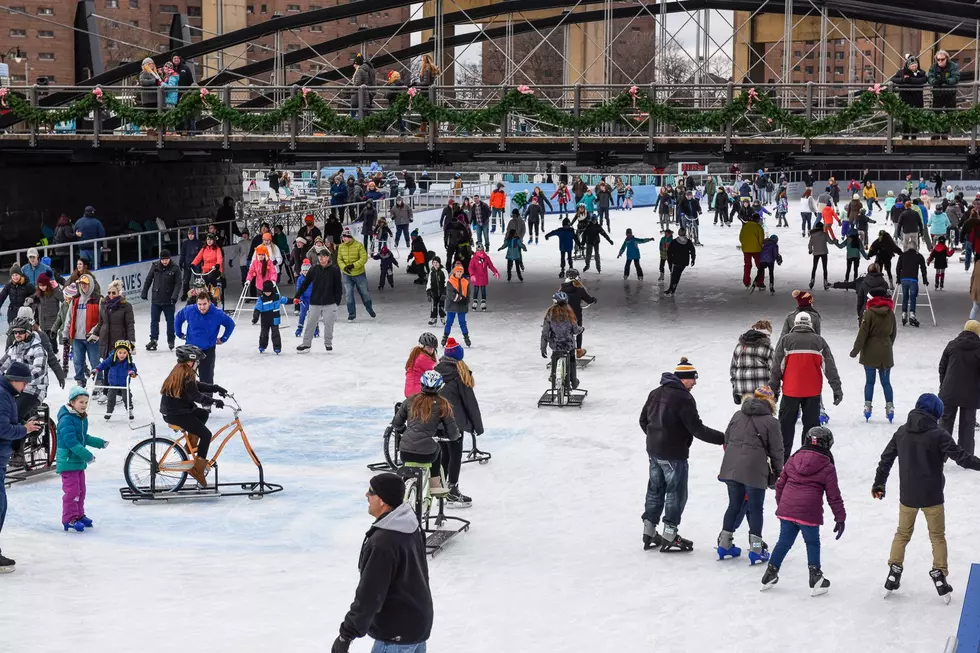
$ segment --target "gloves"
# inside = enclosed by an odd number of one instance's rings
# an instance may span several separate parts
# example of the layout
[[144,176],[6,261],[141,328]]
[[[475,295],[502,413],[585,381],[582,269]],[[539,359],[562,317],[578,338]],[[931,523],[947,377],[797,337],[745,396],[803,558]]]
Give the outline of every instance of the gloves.
[[213,388],[214,387],[216,392],[222,397],[226,397],[228,393],[228,391],[224,388],[216,384],[213,384]]
[[736,392],[733,392],[733,398],[735,402],[736,405],[741,405],[742,401],[742,398],[740,394]]
[[834,531],[836,534],[835,540],[839,540],[843,534],[845,529],[845,522],[841,521],[835,523]]
[[344,267],[344,271],[348,273],[349,273],[354,269],[354,265],[353,264],[349,264]]
[[426,293],[427,298],[430,302],[432,299],[432,292],[429,290],[427,290]]
[[296,297],[292,300],[295,305],[299,305],[300,303],[300,298]]
[[542,350],[541,352],[542,358],[548,358],[546,350]]
[[99,336],[93,333],[94,334],[89,334],[86,338],[87,341],[91,343],[95,343],[99,341]]
[[224,402],[219,399],[213,401],[213,405],[217,408],[219,409],[223,409],[225,405]]
[[93,455],[92,455],[87,464],[92,464],[96,462],[96,457]]
[[843,398],[842,391],[838,390],[834,390],[833,402],[834,406],[838,406],[842,402]]
[[929,282],[928,280],[924,280],[924,284],[927,288],[929,286]]
[[61,389],[64,389],[66,384],[65,379],[59,379],[58,382]]
[[338,636],[333,643],[330,653],[348,653],[351,642],[350,640],[346,640],[343,636]]
[[874,485],[872,488],[872,497],[880,500],[884,498],[886,494],[886,489],[884,485]]

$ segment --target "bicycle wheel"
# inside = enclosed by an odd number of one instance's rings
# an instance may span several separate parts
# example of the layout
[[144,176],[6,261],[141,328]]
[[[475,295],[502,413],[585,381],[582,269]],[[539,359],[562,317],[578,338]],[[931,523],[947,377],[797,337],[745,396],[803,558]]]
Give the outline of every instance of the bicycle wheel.
[[402,463],[400,456],[400,435],[394,432],[394,427],[389,424],[384,433],[383,439],[384,441],[384,454],[385,460],[390,467],[395,468],[400,467]]
[[[151,477],[154,477],[154,492],[159,493],[168,493],[180,491],[186,481],[188,474],[184,471],[159,471],[158,467],[162,464],[186,463],[189,459],[187,453],[171,439],[160,437],[146,439],[134,446],[127,455],[124,465],[124,474],[127,485],[135,494],[150,495]],[[151,448],[156,449],[151,457]]]
[[557,395],[557,401],[559,406],[564,406],[567,401],[566,388],[567,376],[566,365],[567,365],[565,357],[561,355],[555,362],[555,381],[554,388]]
[[57,424],[49,417],[47,427],[47,433],[41,439],[41,446],[46,452],[46,460],[49,467],[55,465],[57,449]]

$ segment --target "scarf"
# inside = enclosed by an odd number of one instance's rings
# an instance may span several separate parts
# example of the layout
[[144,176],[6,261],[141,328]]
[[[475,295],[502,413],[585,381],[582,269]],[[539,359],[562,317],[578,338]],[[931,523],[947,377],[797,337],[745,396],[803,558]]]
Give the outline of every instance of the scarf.
[[105,306],[107,314],[109,314],[119,308],[123,300],[123,296],[116,296],[116,297],[105,299]]

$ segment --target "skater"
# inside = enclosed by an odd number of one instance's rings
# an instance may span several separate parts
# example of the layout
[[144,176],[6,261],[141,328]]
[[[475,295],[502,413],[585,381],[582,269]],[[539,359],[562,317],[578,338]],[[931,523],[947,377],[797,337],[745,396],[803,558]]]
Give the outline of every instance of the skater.
[[469,307],[469,303],[471,295],[470,288],[470,280],[463,277],[465,270],[462,263],[457,260],[447,282],[445,306],[447,317],[442,343],[444,347],[451,333],[454,322],[458,319],[460,329],[467,347],[471,346],[466,318]]
[[662,233],[664,234],[659,241],[659,251],[660,257],[658,281],[663,281],[665,277],[665,266],[669,266],[668,253],[670,245],[673,240],[673,233],[671,229],[667,228]]
[[180,427],[187,435],[187,445],[194,464],[187,472],[198,484],[200,488],[208,488],[206,474],[210,466],[207,456],[213,433],[205,426],[211,412],[197,405],[212,406],[221,409],[225,403],[220,399],[213,399],[212,395],[216,393],[224,398],[228,393],[223,387],[197,378],[206,353],[193,344],[186,344],[175,348],[177,362],[162,385],[160,411],[165,423]]
[[378,290],[382,292],[386,281],[391,288],[394,288],[393,278],[393,267],[398,267],[397,261],[392,253],[387,246],[382,246],[378,254],[376,254],[371,258],[380,261],[379,280]]
[[152,297],[150,305],[150,337],[145,349],[152,351],[156,351],[159,337],[159,316],[163,315],[166,322],[166,332],[168,347],[172,350],[175,345],[174,318],[176,303],[180,297],[181,285],[180,269],[172,261],[169,250],[163,249],[158,262],[153,264],[142,286],[141,298],[147,301],[152,287]]
[[844,282],[847,283],[850,277],[852,266],[854,271],[854,278],[857,279],[859,272],[860,258],[869,259],[868,255],[857,231],[852,230],[850,234],[841,242],[834,242],[837,248],[846,250],[846,269]]
[[634,190],[630,184],[626,184],[625,188],[624,197],[625,197],[624,204],[624,208],[629,211],[632,211],[633,207],[633,203],[635,194]]
[[914,327],[918,327],[919,323],[916,317],[916,303],[919,287],[919,276],[920,270],[923,284],[928,287],[929,283],[925,259],[917,250],[917,242],[914,246],[911,242],[899,257],[896,266],[896,275],[902,287],[902,322],[903,326],[910,324]]
[[[473,285],[472,310],[487,311],[486,291],[491,271],[495,279],[499,279],[500,275],[489,256],[484,249],[483,243],[477,241],[476,251],[470,262],[468,270],[470,281]],[[478,307],[478,294],[482,303]]]
[[742,224],[739,235],[739,240],[743,256],[743,284],[747,290],[753,282],[751,274],[753,262],[757,270],[754,284],[758,287],[764,288],[763,271],[759,261],[765,239],[765,233],[761,223],[757,217],[753,216]]
[[85,367],[86,358],[91,369],[99,364],[99,354],[98,333],[101,297],[96,290],[91,275],[85,274],[78,278],[76,285],[79,293],[74,297],[66,300],[68,306],[62,335],[63,341],[72,343],[71,350],[75,368],[75,380],[78,385],[85,387],[86,382]]
[[774,269],[776,265],[782,265],[783,260],[779,250],[778,237],[776,234],[772,234],[769,238],[765,240],[760,254],[759,261],[760,265],[759,274],[756,283],[756,287],[764,288],[765,284],[765,272],[769,271],[769,287],[771,295],[775,293],[774,282]]
[[421,392],[421,378],[423,374],[435,368],[437,361],[436,354],[439,342],[434,334],[425,331],[419,338],[418,344],[411,351],[405,365],[405,372],[404,395],[408,398]]
[[522,218],[518,209],[514,209],[511,214],[511,218],[506,227],[505,233],[507,238],[511,238],[510,234],[511,230],[515,232],[517,238],[523,240],[526,233],[526,224]]
[[719,185],[713,199],[714,213],[713,225],[717,225],[720,221],[722,225],[730,223],[729,217],[730,203],[728,194],[724,187]]
[[622,258],[624,251],[627,256],[627,261],[624,270],[624,280],[629,278],[631,263],[635,268],[638,280],[643,281],[643,272],[640,266],[640,256],[639,245],[644,243],[651,242],[653,238],[635,238],[631,229],[626,229],[626,237],[622,245],[617,258]]
[[135,319],[133,306],[125,299],[123,285],[121,279],[115,279],[108,284],[106,294],[100,305],[99,316],[99,325],[97,330],[100,358],[110,357],[113,352],[114,343],[120,340],[125,340],[135,345]]
[[948,202],[943,199],[943,203],[938,206],[935,213],[931,217],[928,224],[928,231],[931,241],[936,242],[941,237],[946,238],[949,232],[952,227],[950,219],[947,214]]
[[[183,243],[179,243],[180,266],[183,272],[182,287],[182,296],[186,297],[189,289],[193,270],[192,264],[203,244],[196,237],[196,229],[192,227],[188,229],[186,239]],[[262,240],[261,236],[256,237],[260,244]]]
[[132,357],[133,346],[128,340],[120,340],[115,343],[114,352],[103,360],[91,373],[92,378],[102,374],[106,380],[106,385],[113,386],[105,390],[107,401],[104,419],[109,420],[115,408],[117,397],[122,397],[126,409],[130,420],[134,419],[133,411],[132,392],[125,389],[129,383],[129,379],[137,377],[137,369]]
[[869,217],[868,212],[862,207],[859,212],[856,220],[852,227],[857,233],[862,243],[866,246],[868,245],[868,241],[869,225],[877,222]]
[[428,271],[428,251],[425,242],[419,234],[418,228],[411,233],[412,245],[407,262],[408,263],[407,272],[416,274],[418,277],[412,282],[417,285],[425,285]]
[[5,284],[0,292],[0,307],[9,297],[9,303],[7,309],[7,320],[8,324],[16,318],[18,310],[25,305],[25,301],[34,295],[36,290],[34,285],[30,283],[22,272],[20,264],[15,263],[10,267],[9,282]]
[[794,299],[797,303],[797,308],[788,314],[783,324],[780,335],[780,339],[792,330],[795,325],[796,318],[799,314],[804,312],[808,314],[814,331],[817,335],[821,335],[821,316],[813,306],[813,296],[810,292],[798,290],[794,290],[791,294]]
[[[48,354],[40,333],[34,330],[34,322],[30,317],[24,316],[15,319],[9,326],[11,343],[0,360],[0,373],[7,371],[18,363],[24,364],[30,372],[31,382],[16,395],[14,400],[17,408],[17,413],[25,419],[33,414],[37,407],[44,402],[47,395],[48,383]],[[24,439],[18,439],[11,443],[13,454],[11,461],[11,467],[21,467],[25,465],[23,453]]]
[[944,411],[941,417],[941,425],[944,430],[952,434],[958,412],[960,421],[957,433],[957,444],[971,455],[975,453],[975,430],[977,409],[980,405],[980,322],[971,319],[964,326],[963,331],[947,344],[940,359],[938,368],[940,380],[939,398],[943,401]]
[[[389,212],[390,218],[396,229],[394,244],[396,249],[402,236],[406,247],[410,244],[409,238],[410,224],[414,219],[413,210],[411,206],[405,204],[404,199],[399,196],[392,205]],[[341,237],[341,242],[343,242],[343,231]],[[489,211],[487,211],[487,219],[489,216]]]
[[445,306],[447,282],[447,278],[441,264],[441,260],[438,256],[434,256],[431,262],[431,269],[427,276],[426,296],[430,303],[430,319],[428,323],[431,327],[435,325],[438,317],[444,325],[446,321],[446,313]]
[[880,211],[882,208],[878,201],[878,194],[875,184],[870,180],[864,182],[862,192],[862,196],[866,204],[866,209],[869,216],[872,212],[872,206],[877,206]]
[[539,203],[537,196],[532,196],[526,213],[528,234],[527,244],[537,243],[540,235],[540,226],[543,220],[544,213],[544,209]]
[[930,253],[926,264],[933,264],[935,269],[935,286],[938,291],[943,291],[946,272],[948,265],[948,258],[954,254],[955,250],[947,245],[945,234],[937,237],[936,244]]
[[926,393],[919,397],[905,424],[898,429],[882,453],[876,472],[872,493],[873,497],[880,500],[885,496],[887,479],[897,457],[899,462],[900,492],[899,521],[888,559],[889,573],[884,586],[889,594],[900,587],[906,548],[911,539],[918,513],[924,513],[932,549],[933,558],[930,576],[940,596],[948,603],[952,589],[945,580],[949,574],[945,524],[944,491],[945,482],[944,463],[949,458],[964,468],[980,472],[980,459],[956,444],[947,430],[936,422],[944,412],[944,402],[934,394]]
[[523,264],[521,252],[527,249],[519,235],[515,229],[509,229],[505,241],[498,251],[506,249],[507,271],[507,280],[511,282],[513,269],[516,268],[518,279],[523,283],[522,269],[523,271]]
[[[692,391],[697,382],[698,372],[686,357],[682,357],[673,372],[663,372],[659,387],[650,393],[640,414],[639,423],[646,436],[646,450],[650,461],[649,476],[643,515],[643,542],[645,550],[659,546],[661,551],[693,551],[693,542],[680,536],[678,531],[688,494],[688,460],[693,439],[697,438],[709,444],[724,445],[724,434],[703,424]],[[656,530],[663,513],[664,529],[662,537]]]
[[866,421],[871,418],[876,375],[880,380],[886,403],[885,409],[887,419],[891,422],[894,416],[894,400],[893,391],[890,381],[890,371],[894,364],[893,346],[898,333],[892,298],[885,296],[873,296],[867,303],[867,308],[861,318],[859,329],[850,354],[851,359],[860,356],[859,361],[864,368],[866,380],[864,388],[864,414]]
[[274,282],[266,281],[263,285],[261,295],[257,301],[255,310],[259,312],[260,318],[259,353],[264,353],[269,344],[270,332],[274,352],[280,355],[282,347],[280,330],[281,308],[289,303],[289,299],[280,296]]
[[868,252],[869,258],[874,258],[875,262],[881,269],[887,273],[889,287],[894,289],[894,282],[892,274],[892,260],[894,256],[903,254],[888,231],[882,230],[878,232],[878,238],[872,243]]
[[675,294],[677,286],[684,270],[689,265],[693,267],[696,261],[696,250],[694,245],[687,237],[686,229],[682,227],[678,229],[678,235],[676,239],[672,240],[668,248],[668,262],[670,266],[671,276],[669,288],[665,291],[665,295],[672,296]]
[[52,347],[57,348],[58,344],[58,331],[56,327],[57,319],[64,301],[63,291],[58,281],[45,273],[41,273],[38,277],[36,294],[33,299],[37,307],[37,323],[39,328],[48,338]]
[[[175,328],[177,337],[200,349],[208,358],[194,359],[199,361],[198,371],[201,381],[208,384],[213,383],[216,358],[216,346],[227,342],[234,330],[236,324],[231,317],[213,306],[210,294],[201,291],[197,296],[195,304],[187,306],[175,315]],[[185,322],[187,326],[186,337],[184,331]]]
[[450,461],[441,460],[441,450],[437,438],[453,441],[460,439],[461,435],[458,429],[451,404],[440,392],[444,385],[443,377],[436,370],[430,370],[422,375],[420,380],[421,392],[402,402],[392,422],[395,432],[401,434],[400,454],[404,462],[431,463],[430,476],[430,493],[434,498],[449,494],[449,489],[442,481],[444,470]]
[[595,203],[598,210],[597,216],[598,222],[601,226],[603,219],[605,219],[607,230],[611,230],[610,217],[610,208],[613,202],[612,195],[612,190],[606,182],[602,182],[596,186],[595,195]]
[[835,220],[839,226],[841,222],[840,218],[834,208],[834,204],[828,202],[823,207],[821,213],[822,228],[827,234],[830,240],[836,240],[833,229],[833,224]]
[[349,227],[345,227],[342,236],[342,243],[337,247],[336,258],[337,264],[343,273],[342,277],[347,301],[348,321],[353,321],[356,317],[356,307],[354,293],[355,289],[360,297],[366,311],[371,318],[375,318],[376,314],[372,306],[372,300],[369,293],[366,274],[367,253],[363,245],[353,239]]
[[192,266],[199,267],[204,278],[205,283],[213,286],[218,284],[223,274],[223,252],[217,241],[217,235],[208,233],[205,238],[205,246],[200,249],[192,262]]
[[823,498],[825,494],[834,516],[836,539],[840,539],[845,529],[846,512],[840,492],[836,468],[831,450],[834,440],[832,432],[827,427],[817,426],[807,432],[804,445],[785,463],[776,485],[777,517],[780,521],[780,535],[762,579],[762,591],[770,589],[778,582],[778,573],[784,559],[795,542],[798,534],[802,533],[806,545],[810,595],[815,596],[827,593],[831,582],[822,575],[820,555],[820,527],[823,523]]
[[585,265],[582,271],[589,271],[592,257],[594,254],[597,273],[601,273],[601,264],[599,248],[600,242],[600,237],[605,239],[611,245],[615,245],[601,225],[600,221],[594,218],[590,218],[586,222],[583,239],[585,247]]
[[88,410],[89,394],[83,387],[75,386],[69,392],[68,402],[60,408],[57,418],[57,448],[56,461],[57,471],[61,475],[63,492],[62,505],[62,523],[64,531],[72,530],[80,533],[93,526],[93,521],[85,515],[86,484],[85,471],[87,465],[95,460],[95,456],[89,451],[88,447],[103,449],[108,447],[108,441],[88,434]]
[[303,343],[297,347],[297,351],[302,352],[310,349],[314,338],[318,334],[321,319],[323,323],[324,344],[327,352],[332,351],[333,332],[337,314],[337,309],[343,298],[342,276],[338,267],[331,264],[330,250],[324,249],[318,252],[318,264],[310,268],[302,283],[296,287],[293,303],[301,303],[301,298],[309,293],[309,308],[306,315],[307,319],[302,331]]
[[[582,301],[586,307],[596,303],[597,299],[591,296],[579,277],[579,273],[573,268],[569,268],[566,272],[565,278],[559,290],[566,294],[568,303],[574,313],[578,326],[584,327]],[[586,354],[586,350],[582,348],[582,330],[576,336],[576,357],[581,358]]]
[[835,406],[840,404],[843,398],[841,382],[831,349],[822,336],[816,333],[809,313],[801,310],[796,316],[793,329],[780,339],[775,350],[769,385],[777,398],[782,391],[779,413],[784,445],[784,457],[788,458],[792,452],[798,413],[802,413],[803,429],[805,433],[814,427],[819,426],[820,418],[821,394],[824,374],[833,391],[833,402]]
[[548,358],[547,348],[552,348],[550,381],[554,387],[556,363],[559,359],[566,358],[568,365],[568,379],[573,389],[577,389],[579,385],[575,353],[577,348],[577,338],[584,330],[578,323],[574,312],[568,304],[568,295],[560,290],[553,295],[553,304],[546,312],[543,322],[540,342],[542,358]]
[[749,559],[751,564],[768,561],[770,555],[762,536],[766,488],[774,488],[783,466],[783,443],[778,420],[774,417],[775,403],[772,391],[766,385],[746,394],[724,433],[724,453],[718,478],[727,484],[729,503],[723,518],[722,530],[718,537],[717,548],[719,559],[738,556],[742,551],[732,543],[745,504],[749,527]]
[[504,229],[504,218],[507,199],[503,183],[498,183],[496,187],[490,194],[489,203],[491,211],[491,224],[490,233],[496,233],[498,221],[502,233]]
[[472,203],[468,217],[469,222],[473,226],[473,230],[476,244],[483,243],[485,247],[489,247],[489,234],[491,226],[491,208],[484,202],[480,198],[479,194],[474,194],[472,198]]
[[768,320],[759,320],[751,328],[740,336],[732,357],[730,368],[730,378],[733,390],[733,397],[736,405],[741,405],[745,396],[750,395],[758,388],[767,385],[770,377],[774,351],[771,344],[772,326]]
[[453,415],[461,437],[455,440],[440,443],[442,460],[446,469],[449,491],[446,497],[447,508],[465,508],[472,506],[472,499],[461,492],[458,487],[463,451],[462,434],[469,431],[480,437],[484,432],[481,410],[474,391],[475,383],[472,372],[463,360],[465,350],[453,337],[447,341],[442,357],[433,369],[442,376],[444,384],[439,394],[448,400],[453,410]]
[[776,209],[777,227],[788,227],[789,224],[786,218],[788,211],[788,201],[785,190],[781,190],[777,196]]
[[861,201],[859,193],[854,193],[850,202],[846,205],[843,218],[841,225],[841,239],[846,238],[851,231],[851,227],[857,220],[859,213],[864,207]]
[[924,234],[924,225],[921,213],[914,207],[903,209],[899,216],[897,228],[901,233],[902,242],[901,246],[903,250],[907,250],[911,247],[916,250],[918,250],[920,239]]
[[[264,287],[265,281],[271,281],[275,283],[278,277],[278,272],[275,265],[272,261],[268,248],[264,244],[256,248],[255,256],[250,265],[249,270],[246,276],[246,283],[254,283],[257,290],[255,297],[259,294],[258,289]],[[252,324],[257,324],[259,316],[257,309],[253,309],[252,320]]]
[[681,218],[681,224],[685,226],[692,235],[694,240],[695,245],[701,246],[699,238],[699,216],[703,212],[698,199],[694,197],[693,191],[688,190],[679,204],[679,211]]
[[557,199],[560,217],[567,220],[568,214],[568,205],[571,199],[569,190],[567,186],[564,182],[560,182],[557,187],[556,191],[550,196],[550,199]]
[[661,230],[669,228],[671,221],[671,215],[673,208],[674,201],[673,194],[669,186],[660,189],[655,205],[659,217]]
[[570,226],[570,222],[567,218],[563,218],[561,227],[545,234],[545,240],[553,236],[558,237],[560,257],[560,265],[559,278],[564,278],[566,268],[572,268],[572,256],[574,249],[581,249],[581,244],[575,230]]
[[828,254],[828,243],[832,243],[837,244],[837,242],[828,231],[818,226],[810,230],[810,236],[808,246],[808,251],[812,255],[813,261],[809,286],[811,291],[815,283],[817,269],[818,265],[822,265],[824,284],[824,290],[830,289],[830,285],[828,279],[827,264]]
[[[311,287],[307,287],[307,289],[300,297],[298,302],[293,303],[298,309],[298,322],[295,334],[297,338],[301,337],[310,305]],[[303,261],[296,281],[296,289],[302,286],[312,266],[308,259]]]

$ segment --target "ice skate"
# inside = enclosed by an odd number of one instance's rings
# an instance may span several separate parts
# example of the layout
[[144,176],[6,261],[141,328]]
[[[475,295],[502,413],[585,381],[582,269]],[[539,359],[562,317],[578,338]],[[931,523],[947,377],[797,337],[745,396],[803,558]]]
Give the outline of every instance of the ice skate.
[[895,415],[895,410],[893,402],[887,402],[885,408],[886,412],[886,416],[889,422],[892,423]]
[[903,571],[902,565],[892,564],[889,568],[889,572],[884,585],[886,591],[884,595],[887,598],[892,592],[897,590],[900,588],[901,578]]
[[946,576],[941,570],[933,569],[929,573],[934,585],[935,586],[940,597],[944,600],[945,604],[949,604],[951,600],[951,593],[953,589],[946,580]]
[[903,326],[907,326],[908,322],[908,313],[903,311],[902,316],[902,324]]
[[825,280],[823,285],[823,289],[826,291],[830,290],[831,288],[831,284],[826,280]]
[[104,419],[108,421],[109,420],[111,419],[112,414],[111,412],[107,412],[104,416]]
[[538,244],[539,238],[536,236],[534,239],[534,244]]
[[65,532],[72,530],[76,532],[84,532],[85,528],[84,524],[77,520],[71,520],[71,521],[63,523],[63,527]]
[[467,347],[471,347],[472,346],[471,341],[468,334],[464,334],[463,336],[464,342]]
[[826,425],[830,420],[829,416],[826,411],[822,406],[820,410],[819,420],[819,424],[822,426]]
[[643,281],[644,278],[642,274],[638,274],[637,277],[638,281]]
[[437,321],[437,319],[436,318],[432,318],[428,321],[428,325],[431,326],[432,326],[436,325]]
[[751,566],[761,562],[768,562],[770,558],[770,553],[768,549],[768,545],[759,536],[750,534],[749,536],[750,550],[748,556]]
[[642,537],[644,551],[657,548],[664,544],[664,540],[657,531],[656,525],[644,519],[643,523],[644,527],[643,538]]
[[468,508],[472,506],[472,499],[466,495],[462,494],[457,485],[452,485],[446,498],[446,507],[452,509]]
[[156,340],[152,340],[147,343],[146,347],[145,347],[147,351],[156,351],[158,347],[158,344]]
[[872,402],[866,401],[864,404],[864,409],[863,414],[867,422],[869,421],[872,414]]
[[15,561],[0,554],[0,573],[12,573],[15,569]]
[[809,566],[809,585],[811,590],[810,595],[813,597],[825,594],[829,591],[830,581],[824,577],[819,567],[813,566]]
[[298,326],[295,332],[295,337],[299,338],[300,337],[302,336],[302,332],[303,328],[301,325],[299,328]]
[[258,351],[260,354],[264,353],[266,349],[264,347],[260,347],[259,346]]
[[663,542],[660,549],[661,552],[689,552],[693,551],[693,543],[689,540],[683,538],[678,534],[676,526],[665,525],[664,529]]
[[910,312],[909,315],[909,324],[914,327],[919,328],[920,324],[916,317],[914,312]]
[[440,316],[439,321],[440,319],[440,324],[444,326],[446,324],[446,320],[445,316]]
[[128,419],[130,420],[134,420],[135,418],[132,407],[128,411]]
[[478,309],[479,307],[479,300],[475,299],[474,299],[471,307],[474,311]]
[[770,288],[770,294],[773,295],[775,294],[775,290],[774,285],[770,285],[769,290]]
[[778,583],[778,568],[771,564],[769,564],[762,578],[762,585],[759,591],[766,591],[772,588],[776,584]]
[[811,291],[814,287],[815,281],[812,277],[811,279],[808,286]]
[[659,278],[658,276],[658,281],[664,281],[665,276],[664,273],[660,273]]
[[722,531],[718,537],[716,550],[718,555],[719,560],[723,560],[727,557],[734,558],[739,557],[741,553],[741,549],[735,546],[733,542],[734,533],[727,531]]
[[485,299],[481,300],[481,304],[480,308],[481,312],[486,312],[487,308],[487,303]]
[[564,279],[565,275],[565,270],[566,269],[562,268],[559,273],[558,276],[560,279]]
[[296,347],[297,351],[302,353],[303,352],[310,350],[310,346],[304,345],[300,345]]

